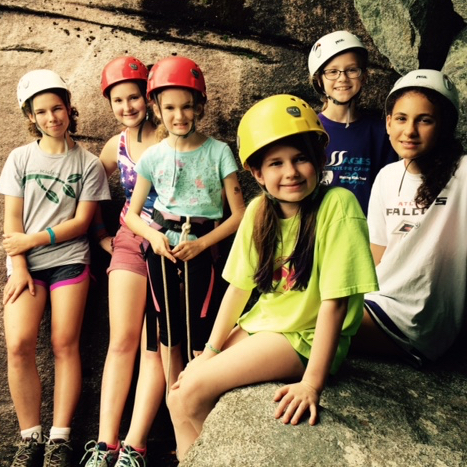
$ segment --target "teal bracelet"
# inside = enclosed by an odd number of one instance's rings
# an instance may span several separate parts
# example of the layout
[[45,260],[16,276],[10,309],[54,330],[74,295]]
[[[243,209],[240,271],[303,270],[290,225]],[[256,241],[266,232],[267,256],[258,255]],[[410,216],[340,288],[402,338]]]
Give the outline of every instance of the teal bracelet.
[[54,232],[52,228],[48,227],[47,226],[46,231],[49,233],[50,237],[50,244],[53,245],[56,243],[56,237]]
[[205,349],[206,348],[217,354],[221,353],[221,350],[214,348],[210,343],[206,343],[205,345]]

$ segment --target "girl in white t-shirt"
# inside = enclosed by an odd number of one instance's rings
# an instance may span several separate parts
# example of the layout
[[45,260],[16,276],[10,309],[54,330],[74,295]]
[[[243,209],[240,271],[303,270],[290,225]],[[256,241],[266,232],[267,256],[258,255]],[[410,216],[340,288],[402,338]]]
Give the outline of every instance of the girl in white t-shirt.
[[[307,411],[310,415],[310,426],[317,422],[319,399],[329,373],[335,373],[347,353],[351,337],[357,330],[362,314],[363,293],[377,289],[376,277],[369,247],[366,220],[355,196],[344,188],[327,188],[320,183],[325,162],[325,147],[329,139],[314,111],[301,99],[288,95],[276,95],[259,102],[244,115],[238,129],[240,159],[263,189],[263,194],[250,203],[238,231],[223,274],[230,284],[224,297],[211,335],[203,353],[192,361],[169,393],[168,403],[174,425],[179,457],[184,458],[188,449],[200,433],[205,419],[223,393],[234,388],[255,383],[278,380],[293,380],[297,383],[287,385],[276,392],[274,400],[279,403],[275,413],[276,418],[283,417],[283,422],[296,424]],[[242,314],[255,287],[262,293],[247,314]]]
[[366,295],[363,323],[354,341],[356,350],[393,355],[406,358],[418,366],[424,359],[435,360],[449,348],[460,332],[465,312],[467,268],[467,243],[464,238],[467,227],[467,167],[462,146],[455,136],[459,112],[458,96],[454,85],[446,75],[436,70],[420,69],[409,73],[396,82],[386,101],[387,129],[391,143],[401,160],[382,169],[376,180],[371,194],[368,220],[371,246],[377,270],[380,290]]
[[[47,467],[54,465],[69,466],[71,461],[70,427],[81,389],[81,363],[79,349],[80,334],[89,283],[89,269],[90,257],[87,233],[98,202],[110,198],[105,172],[99,159],[74,142],[70,135],[76,131],[77,110],[70,104],[70,93],[64,80],[52,70],[41,69],[32,71],[23,76],[18,85],[17,95],[20,107],[28,120],[30,131],[38,140],[13,150],[5,163],[0,180],[0,192],[5,195],[4,234],[3,247],[8,255],[7,262],[9,279],[5,286],[3,299],[5,331],[8,356],[8,380],[20,427],[22,441],[11,466],[40,465]],[[35,355],[40,325],[49,297],[51,306],[51,338],[55,361],[53,423],[48,441],[45,445],[40,418],[41,404],[41,386]]]

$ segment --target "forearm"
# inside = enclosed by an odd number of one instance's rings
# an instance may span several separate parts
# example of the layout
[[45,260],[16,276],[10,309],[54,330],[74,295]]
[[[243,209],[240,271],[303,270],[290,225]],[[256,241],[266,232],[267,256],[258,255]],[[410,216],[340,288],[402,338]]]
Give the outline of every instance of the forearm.
[[208,342],[216,349],[221,349],[230,333],[236,324],[238,319],[243,311],[251,294],[251,291],[243,290],[231,285],[230,285],[225,293]]
[[326,300],[322,302],[319,312],[309,361],[302,379],[307,382],[317,391],[321,393],[324,388],[327,377],[336,352],[343,323],[347,312],[348,298],[334,300]]
[[232,215],[214,229],[207,234],[203,236],[198,239],[203,250],[204,250],[220,242],[237,231],[239,225],[241,221],[243,216],[243,212],[232,214]]

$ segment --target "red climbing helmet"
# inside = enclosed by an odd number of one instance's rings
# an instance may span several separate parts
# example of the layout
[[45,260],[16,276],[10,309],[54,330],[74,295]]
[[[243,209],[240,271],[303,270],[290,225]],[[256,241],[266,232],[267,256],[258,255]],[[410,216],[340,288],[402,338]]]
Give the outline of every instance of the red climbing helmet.
[[101,89],[104,96],[108,98],[109,88],[115,84],[126,81],[133,81],[138,80],[146,82],[148,77],[148,69],[141,61],[131,56],[123,56],[112,60],[103,69],[101,81]]
[[199,66],[192,60],[185,57],[173,56],[161,60],[153,66],[149,74],[147,88],[147,94],[148,100],[152,92],[168,87],[181,87],[191,89],[200,92],[202,96],[206,99],[206,87],[203,74]]

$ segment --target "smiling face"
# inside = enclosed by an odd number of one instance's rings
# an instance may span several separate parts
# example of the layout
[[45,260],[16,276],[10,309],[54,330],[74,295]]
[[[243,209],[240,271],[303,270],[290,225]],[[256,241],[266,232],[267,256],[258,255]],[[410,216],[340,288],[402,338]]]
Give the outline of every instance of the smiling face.
[[184,136],[188,134],[194,125],[195,119],[200,112],[200,108],[195,110],[193,94],[188,90],[181,88],[170,88],[162,91],[157,98],[158,102],[154,106],[154,111],[157,116],[162,122],[171,135],[180,136]]
[[[356,78],[348,78],[345,73],[340,73],[340,77],[335,80],[329,80],[321,72],[320,79],[321,83],[324,88],[325,94],[340,102],[348,102],[360,91],[365,75],[364,71],[360,76]],[[344,71],[361,68],[361,60],[358,54],[354,52],[346,52],[335,57],[328,62],[323,68],[325,70],[335,70]]]
[[[413,160],[425,155],[432,150],[438,139],[440,123],[439,118],[439,113],[434,104],[423,94],[415,91],[411,91],[404,94],[396,101],[391,114],[387,116],[387,120],[386,125],[392,146],[399,156],[406,160],[406,166],[408,161]],[[409,168],[417,168],[412,163]]]
[[128,81],[113,86],[110,92],[110,101],[113,113],[118,121],[125,126],[130,128],[138,126],[146,117],[146,102],[138,85],[134,82]]
[[314,191],[318,183],[316,171],[309,157],[305,155],[299,150],[292,146],[277,144],[269,148],[265,154],[260,169],[250,168],[255,178],[267,191],[270,195],[278,200],[285,218],[291,217],[297,213],[300,202]]
[[33,114],[29,114],[29,119],[45,132],[47,136],[58,138],[63,138],[70,124],[70,110],[63,101],[57,94],[50,92],[45,92],[34,97],[32,105],[33,110]]

